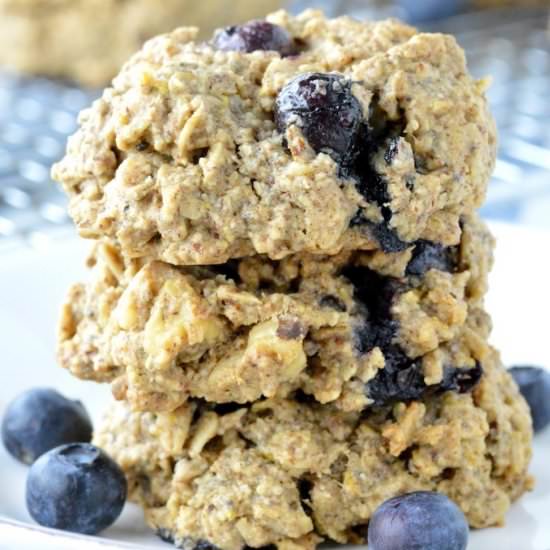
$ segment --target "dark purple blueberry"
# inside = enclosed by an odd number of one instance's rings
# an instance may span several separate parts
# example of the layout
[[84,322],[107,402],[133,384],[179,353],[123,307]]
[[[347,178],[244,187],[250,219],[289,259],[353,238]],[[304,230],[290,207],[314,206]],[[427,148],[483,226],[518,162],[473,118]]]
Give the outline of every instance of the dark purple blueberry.
[[354,329],[354,343],[358,354],[366,354],[378,346],[385,357],[385,366],[365,386],[366,395],[377,405],[381,406],[400,401],[407,401],[419,399],[426,395],[438,394],[448,391],[463,393],[470,391],[478,384],[483,372],[481,365],[477,364],[472,368],[445,367],[442,382],[435,385],[426,386],[421,362],[409,358],[399,346],[394,343],[395,337],[399,327],[392,314],[392,307],[395,297],[407,288],[402,281],[389,277],[384,277],[366,267],[353,266],[345,268],[341,273],[354,285],[354,299],[357,304],[357,320]]
[[402,350],[395,344],[382,348],[385,361],[385,367],[378,372],[376,376],[366,384],[365,389],[366,395],[373,400],[375,405],[382,406],[401,401],[408,401],[420,399],[427,391],[421,364],[408,358]]
[[393,137],[388,140],[386,149],[384,153],[384,159],[387,165],[391,165],[393,162],[399,150],[399,137]]
[[390,499],[381,505],[374,513],[369,523],[368,534],[368,550],[465,550],[468,544],[469,532],[468,524],[464,515],[460,508],[446,496],[440,493],[430,492],[416,492]]
[[375,405],[382,406],[401,401],[417,400],[429,395],[440,394],[449,391],[464,393],[471,391],[479,382],[483,373],[481,365],[477,364],[471,368],[445,367],[442,381],[438,384],[432,385],[425,385],[424,374],[421,362],[410,359],[398,345],[385,343],[379,336],[374,343],[380,347],[384,355],[385,363],[384,369],[380,370],[375,377],[366,384],[365,389],[366,395],[373,400]]
[[342,270],[341,274],[351,282],[354,288],[354,298],[363,304],[367,307],[371,316],[375,316],[378,319],[385,320],[391,316],[391,309],[395,296],[405,288],[401,281],[395,278],[383,276],[376,272],[364,266],[349,266]]
[[286,30],[279,26],[268,22],[264,20],[253,20],[238,26],[233,26],[227,27],[216,32],[213,41],[214,46],[219,50],[228,51],[250,52],[259,51],[277,51],[283,56],[288,56],[296,53],[295,45],[291,37]]
[[26,488],[26,502],[29,513],[38,524],[48,527],[85,534],[97,534],[111,525],[119,516],[123,508],[127,494],[127,483],[121,468],[99,448],[87,443],[74,443],[56,448],[41,456],[32,466],[29,471]]
[[414,276],[422,276],[431,269],[434,269],[446,272],[453,272],[455,268],[457,252],[456,247],[445,247],[440,244],[425,240],[416,241],[412,256],[406,269],[406,274]]
[[510,373],[518,385],[521,392],[530,407],[535,432],[539,432],[546,428],[550,423],[550,373],[543,368],[531,366],[515,366],[510,369]]
[[382,276],[366,267],[353,266],[345,268],[342,273],[354,285],[354,299],[358,304],[359,317],[354,331],[355,345],[359,354],[367,353],[377,346],[383,349],[390,346],[398,328],[397,322],[393,319],[391,309],[395,296],[403,289],[403,285],[396,279]]
[[[403,241],[398,237],[395,231],[388,226],[387,222],[376,223],[372,222],[366,218],[360,209],[355,215],[350,222],[350,227],[356,227],[362,231],[366,231],[378,242],[381,249],[386,253],[400,252],[406,249],[410,246],[410,243]],[[383,211],[387,214],[388,210]]]
[[26,464],[31,464],[40,456],[46,452],[60,445],[75,442],[90,442],[92,435],[92,425],[89,417],[81,402],[67,399],[53,389],[43,388],[36,388],[28,391],[20,395],[9,404],[5,412],[2,422],[2,437],[3,443],[8,452],[18,460]]
[[380,175],[373,171],[367,175],[363,175],[356,185],[357,189],[367,201],[377,204],[380,208],[384,221],[388,223],[391,219],[393,214],[390,207],[391,198],[389,193],[386,179]]
[[[377,172],[374,166],[373,158],[380,149],[380,145],[374,137],[370,134],[370,138],[363,143],[360,153],[357,157],[354,168],[357,189],[367,201],[377,204],[380,208],[385,224],[382,225],[388,230],[387,224],[390,222],[393,214],[390,207],[391,199],[386,178]],[[387,165],[391,165],[398,152],[399,144],[399,137],[390,137],[385,141],[385,145],[382,149],[384,159]]]
[[459,393],[467,393],[473,390],[479,383],[483,375],[483,369],[480,363],[476,362],[475,366],[470,368],[445,367],[442,381],[436,386],[439,393],[449,391],[453,391]]
[[397,236],[396,232],[387,225],[387,223],[380,223],[378,224],[368,223],[371,234],[375,237],[383,251],[388,253],[399,252],[403,251],[409,247],[409,243],[403,241]]
[[439,384],[425,385],[422,364],[407,357],[405,353],[396,345],[381,348],[385,359],[385,367],[377,373],[375,377],[366,384],[365,389],[366,395],[373,400],[375,405],[382,406],[401,401],[419,400],[428,395],[435,395],[450,391],[461,393],[466,393],[474,389],[481,379],[483,372],[481,365],[477,364],[471,368],[445,367],[443,379]]
[[324,152],[328,154],[339,164],[348,164],[355,154],[357,142],[363,128],[363,113],[361,105],[351,90],[352,82],[339,74],[307,73],[298,76],[285,85],[277,97],[275,108],[275,118],[278,130],[283,134],[291,124],[300,127],[309,144],[317,153]]

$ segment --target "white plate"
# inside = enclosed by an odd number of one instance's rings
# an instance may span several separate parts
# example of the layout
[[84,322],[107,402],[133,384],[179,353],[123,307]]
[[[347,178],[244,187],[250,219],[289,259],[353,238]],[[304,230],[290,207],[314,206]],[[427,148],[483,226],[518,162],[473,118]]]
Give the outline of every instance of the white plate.
[[[73,240],[52,245],[43,251],[24,250],[0,257],[0,371],[2,375],[0,389],[0,412],[13,397],[26,388],[42,385],[55,386],[68,396],[81,398],[96,419],[109,395],[108,387],[88,383],[82,383],[55,366],[53,355],[55,324],[60,303],[69,284],[84,276],[82,261],[88,248],[87,244]],[[493,342],[501,349],[506,363],[529,363],[550,365],[548,333],[550,305],[550,254],[550,234],[498,224],[492,227],[498,238],[497,261],[492,276],[488,307],[494,318]],[[74,549],[171,548],[146,530],[140,511],[132,505],[127,506],[122,518],[100,538],[84,537],[40,528],[32,524],[24,505],[24,486],[26,469],[13,460],[0,447],[0,549]],[[550,454],[550,430],[536,439],[532,472],[537,478],[536,489],[513,506],[504,528],[472,532],[469,550],[550,550],[550,470],[547,465]]]

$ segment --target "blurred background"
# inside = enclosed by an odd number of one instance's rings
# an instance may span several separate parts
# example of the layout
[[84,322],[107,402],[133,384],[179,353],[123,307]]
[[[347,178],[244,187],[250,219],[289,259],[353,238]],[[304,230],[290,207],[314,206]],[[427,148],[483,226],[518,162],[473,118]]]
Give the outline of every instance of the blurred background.
[[[549,25],[550,0],[324,0],[283,2],[279,0],[204,0],[200,2],[185,0],[136,0],[122,3],[111,0],[89,0],[94,12],[82,13],[84,2],[0,0],[0,63],[4,68],[0,69],[0,253],[22,246],[44,247],[52,240],[74,234],[66,213],[64,196],[49,176],[50,165],[63,154],[67,136],[75,130],[77,113],[99,95],[103,82],[107,82],[120,63],[148,37],[181,24],[217,26],[257,17],[280,6],[296,12],[308,7],[320,7],[330,15],[348,14],[361,18],[378,19],[391,16],[405,19],[426,30],[453,33],[466,50],[470,69],[475,76],[493,75],[489,96],[499,129],[500,141],[499,157],[483,215],[489,219],[539,227],[550,228],[550,37]],[[74,36],[81,21],[94,21],[93,27],[74,40],[74,47],[67,48],[67,42],[57,40],[63,31]],[[96,17],[98,2],[113,6],[125,4],[125,11],[114,25],[108,9]],[[105,67],[94,56],[105,57],[107,51],[118,51],[121,59],[113,57],[112,66]],[[138,5],[152,7],[156,13],[149,17],[143,9],[133,12]],[[123,23],[125,40],[120,39]],[[51,73],[57,77],[36,76]]]

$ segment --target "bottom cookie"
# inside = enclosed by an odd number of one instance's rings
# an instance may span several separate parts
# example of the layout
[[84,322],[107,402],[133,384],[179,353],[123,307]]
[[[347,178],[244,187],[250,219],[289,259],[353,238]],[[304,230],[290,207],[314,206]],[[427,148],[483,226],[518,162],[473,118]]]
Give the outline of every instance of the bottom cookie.
[[183,548],[220,548],[231,550],[275,544],[279,549],[312,548],[327,538],[342,543],[363,543],[367,524],[376,507],[392,496],[417,490],[435,490],[445,493],[462,508],[472,528],[502,525],[509,505],[533,484],[527,473],[531,452],[531,421],[528,410],[509,374],[501,367],[496,351],[488,355],[482,380],[471,394],[448,393],[419,401],[372,409],[367,413],[345,413],[330,405],[318,405],[299,392],[291,399],[263,400],[248,406],[191,401],[171,413],[132,412],[121,403],[112,406],[94,440],[120,463],[128,476],[130,497],[144,507],[148,523],[164,538]]

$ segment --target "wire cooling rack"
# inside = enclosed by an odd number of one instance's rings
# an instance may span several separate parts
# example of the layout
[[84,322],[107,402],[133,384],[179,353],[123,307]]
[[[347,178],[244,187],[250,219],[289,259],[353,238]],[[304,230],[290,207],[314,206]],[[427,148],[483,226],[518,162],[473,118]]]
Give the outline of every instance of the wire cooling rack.
[[[492,75],[494,82],[488,94],[499,129],[501,146],[494,176],[490,186],[487,203],[482,212],[485,217],[527,224],[550,227],[550,39],[547,13],[542,10],[506,10],[464,14],[441,20],[425,28],[454,33],[467,52],[471,71],[477,76]],[[51,181],[49,174],[51,164],[62,156],[67,138],[75,129],[77,113],[98,95],[98,91],[85,91],[70,84],[43,79],[24,77],[0,72],[0,252],[25,243],[40,245],[73,231],[66,212],[66,200],[58,186]],[[389,15],[403,15],[395,6],[381,8],[363,0],[336,0],[328,3],[327,10],[331,15],[344,12],[363,17],[381,17]]]
[[84,91],[69,84],[36,78],[28,78],[0,72],[0,251],[19,245],[23,242],[38,245],[50,239],[72,231],[66,211],[66,201],[61,189],[50,180],[50,166],[63,155],[67,138],[76,129],[78,112],[90,103],[97,92]]

